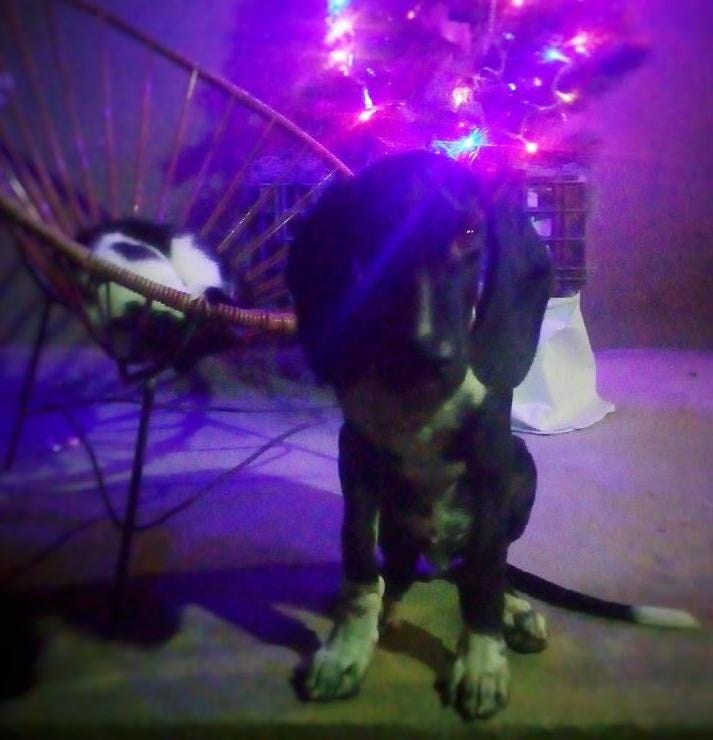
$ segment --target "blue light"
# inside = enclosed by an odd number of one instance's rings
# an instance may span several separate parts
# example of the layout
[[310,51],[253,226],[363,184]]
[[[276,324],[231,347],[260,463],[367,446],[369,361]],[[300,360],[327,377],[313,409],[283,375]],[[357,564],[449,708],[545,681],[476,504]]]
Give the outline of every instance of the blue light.
[[483,129],[475,128],[467,135],[455,140],[434,140],[430,146],[434,151],[443,153],[453,159],[457,159],[467,153],[472,157],[476,156],[480,149],[488,144],[487,132]]
[[350,4],[351,0],[328,0],[328,13],[331,17],[339,14],[346,10],[346,9]]
[[561,62],[568,63],[571,61],[569,57],[564,54],[561,50],[555,47],[547,47],[543,50],[542,55],[544,61],[549,62],[559,61]]

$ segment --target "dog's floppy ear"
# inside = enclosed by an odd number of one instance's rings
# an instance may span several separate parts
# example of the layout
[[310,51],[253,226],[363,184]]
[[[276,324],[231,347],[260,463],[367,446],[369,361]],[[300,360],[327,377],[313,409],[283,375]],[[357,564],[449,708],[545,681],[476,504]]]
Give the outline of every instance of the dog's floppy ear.
[[537,346],[542,320],[550,293],[551,279],[551,266],[548,252],[534,228],[524,208],[522,181],[511,176],[499,188],[488,208],[486,243],[487,260],[484,286],[471,336],[471,363],[474,373],[485,386],[513,389],[521,383],[530,368]]
[[353,375],[353,369],[348,364],[360,355],[352,345],[354,340],[346,331],[342,321],[344,296],[348,294],[355,278],[352,249],[354,197],[351,178],[337,181],[325,191],[299,227],[289,253],[286,274],[286,281],[294,302],[297,317],[299,338],[308,362],[318,381],[338,385],[342,384],[347,376]]

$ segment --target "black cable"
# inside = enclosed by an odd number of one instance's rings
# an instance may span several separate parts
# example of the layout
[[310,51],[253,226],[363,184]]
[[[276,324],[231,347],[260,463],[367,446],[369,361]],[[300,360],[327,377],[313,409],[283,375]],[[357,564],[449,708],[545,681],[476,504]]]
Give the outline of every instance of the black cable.
[[[195,503],[212,489],[217,483],[238,472],[246,467],[272,448],[279,444],[289,437],[304,429],[314,426],[314,423],[302,423],[271,439],[246,458],[204,486],[195,494],[159,517],[136,528],[136,532],[145,530],[163,523]],[[104,515],[100,515],[87,519],[63,533],[42,550],[17,567],[0,576],[0,585],[4,585],[13,581],[41,563],[75,536],[94,524],[109,518],[115,526],[122,526],[114,520],[115,512],[107,497],[103,497],[103,502],[106,510]],[[82,434],[81,439],[85,440],[87,452],[94,463],[96,459],[88,439]],[[101,473],[97,463],[95,471]]]
[[302,423],[269,440],[249,456],[236,465],[221,474],[199,489],[197,493],[167,511],[163,514],[150,521],[135,527],[138,532],[160,525],[177,514],[193,505],[219,483],[248,466],[262,455],[288,438],[301,431],[315,425],[312,423]]
[[283,408],[269,408],[265,409],[257,408],[248,408],[228,406],[174,406],[170,404],[156,404],[156,408],[181,411],[198,411],[202,410],[213,411],[224,413],[253,413],[257,414],[280,413],[310,413],[336,409],[340,408],[337,403],[329,405],[308,407]]
[[[153,407],[167,410],[188,412],[203,411],[213,411],[224,413],[264,414],[273,413],[310,413],[339,409],[338,403],[321,406],[313,406],[285,408],[256,408],[233,406],[195,406],[165,403],[156,403]],[[52,402],[40,405],[32,409],[32,413],[44,413],[61,410],[68,407],[89,406],[104,404],[132,404],[137,405],[141,403],[141,399],[130,397],[116,397],[109,396],[84,399],[78,399],[69,403]]]
[[84,448],[89,458],[96,478],[99,491],[107,516],[115,527],[121,528],[122,524],[120,516],[114,507],[107,492],[103,474],[93,447],[84,432],[81,426],[73,417],[68,408],[60,407],[59,410],[67,421]]
[[[226,471],[202,488],[193,496],[171,509],[165,514],[151,521],[135,527],[135,531],[139,532],[164,523],[172,516],[189,507],[205,494],[215,485],[226,477],[238,472],[263,454],[289,437],[315,424],[311,422],[305,422],[271,439],[256,451],[232,468]],[[57,411],[63,415],[88,455],[97,483],[98,489],[107,517],[115,528],[122,529],[123,523],[121,516],[114,506],[108,494],[103,474],[97,456],[91,443],[81,427],[65,404],[55,403],[43,407],[47,410]],[[124,399],[115,399],[120,403]]]

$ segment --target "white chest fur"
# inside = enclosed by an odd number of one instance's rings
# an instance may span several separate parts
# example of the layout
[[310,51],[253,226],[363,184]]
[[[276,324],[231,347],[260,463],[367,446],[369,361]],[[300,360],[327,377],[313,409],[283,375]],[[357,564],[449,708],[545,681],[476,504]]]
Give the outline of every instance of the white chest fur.
[[418,386],[401,392],[391,391],[369,379],[356,384],[339,398],[346,419],[357,427],[372,444],[395,454],[401,459],[400,471],[408,480],[425,488],[441,488],[457,479],[464,471],[464,462],[445,460],[441,453],[467,413],[481,404],[486,394],[486,389],[469,369],[460,385],[446,399]]

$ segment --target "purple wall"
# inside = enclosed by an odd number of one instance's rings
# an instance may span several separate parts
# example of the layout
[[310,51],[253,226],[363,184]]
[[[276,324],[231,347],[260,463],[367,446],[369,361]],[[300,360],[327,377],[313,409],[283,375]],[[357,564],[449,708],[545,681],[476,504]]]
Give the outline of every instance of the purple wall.
[[713,347],[713,66],[710,62],[710,48],[713,41],[713,4],[708,0],[641,0],[641,27],[651,42],[652,54],[646,65],[588,112],[585,123],[602,137],[593,172],[595,198],[589,233],[590,284],[583,295],[585,315],[595,347],[628,346]]

